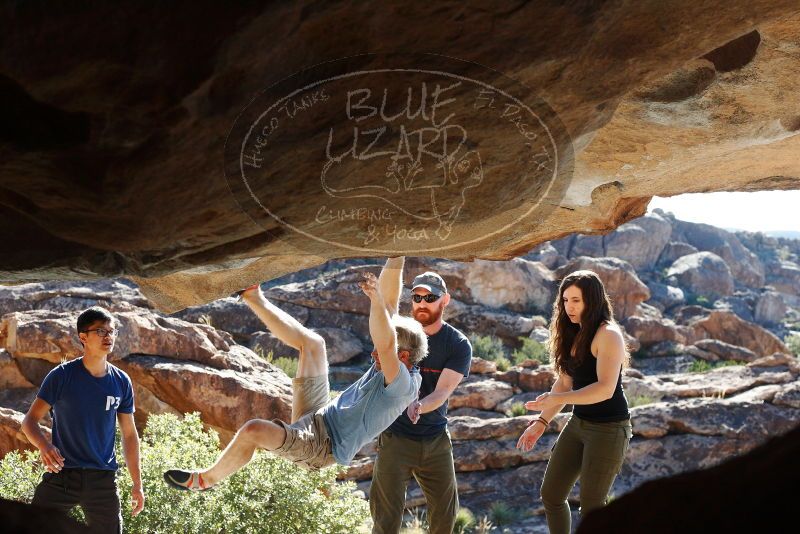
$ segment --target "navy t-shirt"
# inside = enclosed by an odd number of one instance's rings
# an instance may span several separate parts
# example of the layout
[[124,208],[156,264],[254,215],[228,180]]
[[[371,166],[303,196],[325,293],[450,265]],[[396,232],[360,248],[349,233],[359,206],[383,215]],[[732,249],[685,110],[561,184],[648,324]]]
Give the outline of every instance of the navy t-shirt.
[[[442,327],[436,334],[427,337],[429,349],[427,357],[422,360],[419,365],[422,381],[419,393],[420,400],[434,391],[443,370],[450,369],[465,376],[469,375],[472,353],[472,347],[467,337],[458,330],[444,321]],[[393,433],[414,439],[422,439],[437,436],[446,429],[447,421],[447,401],[438,408],[430,412],[421,414],[417,424],[413,424],[404,411],[387,430]]]
[[49,404],[52,421],[52,441],[64,458],[66,468],[84,468],[114,470],[118,468],[114,450],[116,417],[117,413],[134,413],[133,389],[130,378],[124,371],[109,363],[107,367],[108,371],[103,377],[93,377],[83,364],[83,357],[59,365],[50,371],[43,381],[37,396]]

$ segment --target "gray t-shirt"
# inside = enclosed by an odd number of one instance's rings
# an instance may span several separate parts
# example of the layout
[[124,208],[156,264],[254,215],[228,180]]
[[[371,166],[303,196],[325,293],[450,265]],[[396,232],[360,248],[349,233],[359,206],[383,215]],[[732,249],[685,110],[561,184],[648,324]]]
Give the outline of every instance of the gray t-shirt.
[[389,427],[417,396],[421,381],[420,373],[415,369],[411,372],[401,363],[399,374],[391,384],[384,386],[384,374],[374,365],[357,381],[340,394],[336,399],[320,410],[331,439],[333,456],[340,465],[348,465],[359,450],[384,430]]

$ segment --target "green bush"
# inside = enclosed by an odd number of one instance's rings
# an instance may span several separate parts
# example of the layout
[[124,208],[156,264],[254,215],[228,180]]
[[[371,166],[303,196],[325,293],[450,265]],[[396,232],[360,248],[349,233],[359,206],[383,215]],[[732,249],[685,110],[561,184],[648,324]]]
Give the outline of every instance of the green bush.
[[504,356],[499,356],[495,361],[497,370],[503,372],[507,371],[512,365],[510,361]]
[[785,336],[783,341],[791,353],[800,358],[800,334],[793,333]]
[[497,501],[491,504],[489,513],[492,523],[498,526],[504,526],[519,520],[521,517],[520,511],[511,507],[503,501]]
[[[212,490],[204,492],[179,492],[167,486],[162,477],[163,471],[173,468],[199,468],[209,466],[220,453],[217,432],[204,430],[199,414],[187,414],[183,419],[171,414],[150,416],[141,443],[142,478],[146,499],[144,511],[135,518],[130,516],[130,497],[131,479],[126,469],[120,469],[118,479],[126,533],[298,533],[315,532],[348,533],[357,531],[369,515],[367,502],[353,495],[354,483],[340,483],[335,480],[338,469],[334,467],[315,472],[305,470],[265,452],[258,452],[250,464]],[[0,463],[0,496],[25,501],[32,496],[32,488],[38,481],[42,471],[32,464],[32,459],[10,452]],[[118,441],[117,457],[121,461],[123,457]]]
[[265,355],[261,346],[256,346],[254,352],[267,362],[279,368],[280,369],[291,378],[294,378],[297,372],[298,363],[298,359],[289,357],[274,357],[273,351],[270,351]]
[[267,361],[276,366],[282,370],[286,374],[291,378],[294,378],[297,372],[298,363],[298,359],[287,357],[280,357],[273,359]]
[[499,358],[503,357],[504,359],[506,353],[501,340],[494,336],[480,336],[476,334],[470,335],[470,339],[473,349],[473,355],[489,361],[495,361]]
[[515,402],[507,412],[507,416],[511,417],[522,416],[528,414],[528,410],[527,410],[522,402]]
[[519,339],[522,343],[521,347],[513,352],[512,360],[516,366],[526,360],[533,360],[543,364],[548,364],[550,361],[550,356],[546,345],[531,338],[525,337],[520,337]]
[[698,305],[707,308],[711,308],[711,303],[708,297],[701,295],[690,295],[687,299],[687,304],[694,305]]
[[655,403],[660,401],[658,399],[645,394],[641,395],[633,395],[628,398],[628,404],[629,408]]
[[472,512],[468,509],[463,507],[458,510],[455,520],[455,523],[453,531],[454,534],[466,534],[475,524],[475,518]]
[[32,500],[36,486],[45,470],[40,460],[39,451],[10,451],[0,462],[0,497],[11,500],[28,502]]

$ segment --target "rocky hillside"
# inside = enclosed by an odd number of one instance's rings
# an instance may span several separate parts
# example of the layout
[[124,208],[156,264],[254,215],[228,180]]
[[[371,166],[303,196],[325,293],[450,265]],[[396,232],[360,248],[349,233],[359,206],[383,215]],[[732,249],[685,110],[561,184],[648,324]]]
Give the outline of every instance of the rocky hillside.
[[[488,511],[496,501],[540,514],[517,518],[516,531],[538,531],[543,522],[537,493],[551,445],[569,415],[561,414],[535,450],[523,454],[513,446],[531,416],[517,415],[518,405],[550,387],[555,377],[549,364],[514,356],[511,351],[527,347],[523,339],[546,342],[549,312],[560,277],[575,269],[592,268],[603,278],[632,350],[632,367],[625,372],[624,387],[633,409],[634,441],[613,492],[618,496],[648,480],[711,465],[754,448],[768,437],[789,431],[800,417],[800,366],[797,357],[800,322],[800,241],[725,231],[714,227],[675,220],[671,215],[657,212],[620,226],[615,232],[600,236],[577,235],[540,245],[523,257],[501,262],[477,260],[469,263],[423,258],[408,258],[405,282],[424,269],[435,269],[445,277],[453,297],[446,319],[469,334],[493,341],[511,363],[477,346],[471,375],[456,391],[450,403],[455,458],[463,504],[477,511]],[[137,422],[143,425],[149,413],[198,411],[226,440],[247,418],[289,417],[290,381],[283,371],[266,360],[295,354],[272,337],[243,305],[230,298],[167,315],[157,312],[133,284],[118,279],[97,283],[53,283],[0,287],[0,456],[13,449],[30,447],[18,427],[46,372],[64,358],[77,356],[78,347],[73,330],[76,312],[96,303],[107,307],[119,318],[123,328],[111,359],[133,377],[137,397]],[[335,388],[343,387],[363,370],[371,349],[367,328],[367,300],[355,286],[363,269],[378,273],[378,261],[340,260],[263,284],[268,296],[304,324],[319,331],[328,341]],[[367,445],[347,473],[368,495],[374,449]],[[418,487],[409,489],[408,506],[423,503]]]

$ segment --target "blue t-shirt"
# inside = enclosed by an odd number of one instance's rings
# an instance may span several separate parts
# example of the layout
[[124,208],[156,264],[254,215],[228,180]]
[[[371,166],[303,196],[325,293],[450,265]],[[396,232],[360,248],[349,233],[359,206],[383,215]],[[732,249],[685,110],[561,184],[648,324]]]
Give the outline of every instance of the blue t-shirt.
[[64,458],[66,468],[84,468],[114,470],[118,468],[114,450],[116,417],[117,413],[134,413],[134,404],[132,382],[125,372],[109,363],[106,375],[99,378],[92,376],[83,364],[83,357],[59,365],[50,371],[43,381],[37,396],[49,404],[52,421],[52,441]]
[[[420,363],[422,382],[419,393],[420,400],[435,391],[443,369],[449,369],[468,377],[471,364],[472,347],[467,337],[456,328],[444,322],[439,331],[428,337],[428,355]],[[440,407],[433,411],[421,414],[417,424],[413,424],[404,411],[388,429],[393,433],[413,439],[422,439],[435,437],[446,429],[447,421],[447,402],[444,402]]]
[[333,456],[340,465],[348,465],[359,450],[389,426],[397,417],[416,398],[420,383],[420,376],[416,369],[410,372],[405,365],[400,364],[400,371],[394,381],[386,387],[384,383],[384,374],[374,365],[357,381],[340,394],[334,401],[320,409],[331,439]]

